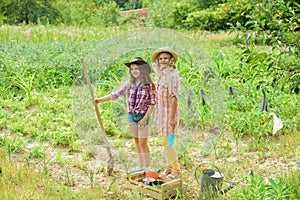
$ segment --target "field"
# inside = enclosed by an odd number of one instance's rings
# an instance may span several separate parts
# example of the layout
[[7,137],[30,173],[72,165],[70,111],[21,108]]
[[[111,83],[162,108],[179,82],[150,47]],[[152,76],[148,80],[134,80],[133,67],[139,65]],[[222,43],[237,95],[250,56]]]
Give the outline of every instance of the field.
[[[0,199],[148,199],[136,191],[134,187],[128,184],[129,170],[135,162],[134,145],[126,124],[126,103],[121,100],[99,106],[107,136],[111,145],[116,164],[111,177],[106,172],[106,161],[107,157],[101,134],[86,85],[81,85],[83,79],[80,59],[85,58],[90,73],[96,96],[105,95],[120,85],[128,75],[123,63],[137,54],[150,62],[153,48],[163,43],[172,44],[178,49],[180,57],[177,68],[182,79],[180,101],[181,115],[180,130],[175,143],[182,170],[183,192],[177,194],[177,199],[197,199],[199,192],[199,185],[194,177],[195,169],[203,162],[214,163],[225,175],[225,180],[243,181],[228,192],[214,199],[300,199],[300,178],[299,163],[300,147],[299,133],[300,116],[299,95],[289,91],[291,85],[281,80],[272,84],[274,73],[267,73],[263,65],[259,70],[245,61],[240,39],[235,38],[237,33],[177,32],[166,30],[147,30],[124,27],[104,28],[91,27],[81,28],[58,26],[30,26],[1,26],[0,67],[0,90],[1,96],[0,107]],[[158,134],[153,128],[149,140],[153,165],[156,170],[163,167],[164,158],[160,145]],[[272,111],[283,121],[283,128],[272,135],[273,121]],[[268,111],[262,111],[263,90],[266,94],[268,102]],[[256,46],[258,52],[268,53],[272,50],[270,46]],[[244,178],[251,168],[255,175],[250,178]],[[135,32],[134,44],[128,41]],[[202,98],[200,90],[205,92],[208,97]],[[233,94],[228,93],[228,87],[233,88]],[[156,40],[160,36],[164,41]]]

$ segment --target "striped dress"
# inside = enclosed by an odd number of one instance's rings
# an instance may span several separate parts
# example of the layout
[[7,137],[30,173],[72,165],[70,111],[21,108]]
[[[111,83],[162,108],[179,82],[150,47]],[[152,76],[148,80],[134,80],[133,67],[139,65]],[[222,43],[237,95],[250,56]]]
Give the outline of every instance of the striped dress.
[[177,105],[177,110],[175,116],[175,120],[178,122],[173,132],[171,125],[170,127],[170,124],[169,117],[171,113],[172,101],[172,97],[176,97],[178,100],[179,84],[179,76],[176,70],[172,68],[169,67],[164,69],[159,73],[157,75],[157,103],[155,107],[154,125],[157,127],[162,136],[167,136],[168,133],[172,133],[176,134],[178,129],[178,125],[179,121],[180,113],[179,105]]

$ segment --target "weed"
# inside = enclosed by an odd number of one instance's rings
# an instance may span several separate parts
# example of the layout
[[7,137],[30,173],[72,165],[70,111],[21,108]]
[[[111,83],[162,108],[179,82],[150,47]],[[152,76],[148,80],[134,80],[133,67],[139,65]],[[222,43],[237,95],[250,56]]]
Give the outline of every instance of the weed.
[[76,158],[74,159],[73,160],[72,165],[73,167],[77,167],[78,169],[82,169],[83,170],[87,169],[87,163],[80,160],[81,159]]
[[73,134],[69,129],[68,131],[69,127],[68,129],[67,127],[63,129],[66,129],[61,131],[63,132],[57,132],[54,137],[55,141],[54,139],[54,144],[57,145],[68,146],[72,146],[70,145],[74,143],[73,142],[77,140],[77,136]]
[[11,154],[14,153],[21,152],[24,148],[24,143],[22,139],[15,137],[11,139],[5,135],[4,136],[0,136],[0,146],[5,146],[8,154],[8,158],[10,159],[11,158]]
[[128,179],[130,176],[130,167],[132,167],[131,165],[133,160],[132,156],[129,155],[128,152],[127,152],[123,150],[119,150],[117,156],[116,154],[115,159],[121,163],[126,173]]
[[84,153],[83,159],[84,161],[88,161],[95,157],[96,153],[96,148],[91,145],[89,145],[87,149],[86,147],[86,151]]
[[44,175],[45,173],[45,175],[49,174],[50,169],[49,168],[50,163],[51,159],[52,158],[48,158],[48,160],[45,156],[42,161],[42,170],[41,170]]
[[56,163],[61,166],[64,166],[70,162],[69,160],[64,157],[62,152],[57,152],[55,156],[55,163]]
[[107,171],[106,170],[106,166],[103,164],[99,164],[101,165],[97,166],[95,171],[97,172],[95,173],[99,173]]
[[113,140],[113,146],[114,146],[118,148],[124,148],[126,143],[126,140]]
[[88,169],[85,169],[84,172],[88,177],[90,182],[90,186],[93,187],[95,176],[95,171],[94,167],[88,167]]
[[72,176],[72,175],[67,167],[65,168],[65,172],[59,175],[57,178],[59,181],[63,181],[65,185],[70,186],[71,186],[71,187],[75,185],[75,180]]
[[44,158],[46,154],[46,152],[44,148],[40,145],[35,146],[32,150],[31,150],[29,154],[29,158]]

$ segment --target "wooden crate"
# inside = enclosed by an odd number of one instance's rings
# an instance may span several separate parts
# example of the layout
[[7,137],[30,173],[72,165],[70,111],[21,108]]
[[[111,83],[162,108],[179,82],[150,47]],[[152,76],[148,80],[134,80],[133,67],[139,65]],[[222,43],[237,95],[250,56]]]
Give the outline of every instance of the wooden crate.
[[180,179],[176,179],[169,181],[168,181],[164,179],[160,179],[158,180],[164,182],[164,183],[160,185],[160,188],[154,187],[143,183],[143,179],[145,178],[145,173],[136,173],[131,175],[130,179],[130,183],[135,186],[140,193],[159,200],[164,200],[177,195],[177,190],[182,191],[182,180]]

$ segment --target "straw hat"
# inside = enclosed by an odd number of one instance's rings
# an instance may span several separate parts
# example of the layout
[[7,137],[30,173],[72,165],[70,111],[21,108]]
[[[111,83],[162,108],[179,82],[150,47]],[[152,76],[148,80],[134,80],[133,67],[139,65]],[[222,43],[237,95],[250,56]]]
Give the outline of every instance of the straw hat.
[[145,60],[140,57],[136,57],[134,58],[129,62],[128,62],[124,64],[128,67],[130,67],[131,64],[138,64],[139,65],[144,64],[148,64]]
[[161,53],[170,53],[174,58],[177,63],[178,57],[178,56],[170,47],[166,46],[165,46],[163,47],[162,47],[155,51],[152,56],[152,61],[155,62],[156,62],[156,60],[157,56]]

